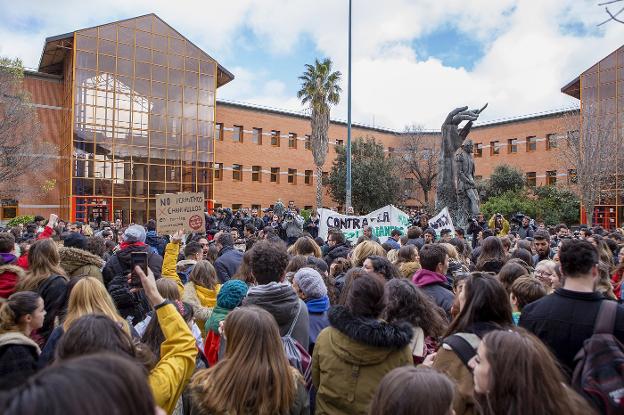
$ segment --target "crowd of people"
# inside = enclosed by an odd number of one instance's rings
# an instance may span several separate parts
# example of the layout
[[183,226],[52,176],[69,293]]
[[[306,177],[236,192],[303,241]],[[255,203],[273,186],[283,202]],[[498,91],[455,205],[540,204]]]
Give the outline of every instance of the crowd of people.
[[296,205],[277,203],[272,209],[232,212],[226,209],[207,214],[206,233],[159,235],[153,220],[145,224],[63,222],[55,215],[0,232],[0,413],[99,414],[430,414],[565,414],[624,413],[624,310],[621,287],[624,271],[624,233],[595,227],[573,232],[564,224],[549,229],[522,215],[511,218],[513,226],[501,215],[475,217],[465,230],[435,232],[424,213],[411,212],[412,224],[404,234],[397,228],[383,244],[370,226],[353,242],[340,229],[330,229],[325,238],[319,237],[318,215],[304,219]]

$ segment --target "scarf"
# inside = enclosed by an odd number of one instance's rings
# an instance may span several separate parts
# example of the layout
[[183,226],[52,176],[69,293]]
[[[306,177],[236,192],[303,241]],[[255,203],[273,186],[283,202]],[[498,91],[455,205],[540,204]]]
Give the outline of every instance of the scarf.
[[120,250],[123,250],[131,246],[137,246],[142,247],[140,246],[145,246],[147,245],[143,242],[122,242],[120,245]]
[[330,303],[329,299],[327,295],[323,296],[324,297],[308,300],[306,301],[306,305],[310,313],[322,313],[327,311],[330,307]]
[[225,319],[226,317],[232,310],[216,306],[213,311],[209,319],[205,325],[205,329],[208,333],[208,331],[213,331],[218,335],[219,323]]
[[281,328],[290,325],[298,309],[299,298],[290,285],[283,283],[272,282],[268,284],[255,286],[250,288],[245,299],[243,301],[243,305],[255,305],[260,307],[272,314]]

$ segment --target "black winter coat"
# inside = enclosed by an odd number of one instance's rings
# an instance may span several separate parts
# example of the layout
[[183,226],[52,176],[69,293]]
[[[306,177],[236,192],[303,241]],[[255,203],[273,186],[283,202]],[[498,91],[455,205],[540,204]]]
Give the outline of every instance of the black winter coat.
[[152,271],[156,279],[161,278],[162,259],[159,255],[151,252],[149,246],[143,245],[131,245],[112,256],[106,264],[102,272],[105,284],[121,316],[125,318],[131,316],[134,324],[143,320],[150,309],[149,304],[143,292],[131,292],[128,282],[128,274],[130,274],[132,267],[131,252],[148,252],[148,266]]
[[21,385],[31,376],[37,371],[37,364],[39,353],[39,349],[35,342],[21,333],[15,332],[8,332],[0,335],[0,390],[7,390]]
[[39,286],[36,291],[44,301],[44,308],[46,312],[44,319],[43,326],[35,334],[43,339],[42,346],[46,342],[54,328],[54,324],[57,317],[61,318],[65,313],[67,298],[67,281],[64,277],[57,275],[49,277],[43,282]]
[[347,257],[351,250],[346,244],[342,243],[334,246],[329,249],[325,257],[323,258],[330,268],[334,260],[338,258],[347,258]]

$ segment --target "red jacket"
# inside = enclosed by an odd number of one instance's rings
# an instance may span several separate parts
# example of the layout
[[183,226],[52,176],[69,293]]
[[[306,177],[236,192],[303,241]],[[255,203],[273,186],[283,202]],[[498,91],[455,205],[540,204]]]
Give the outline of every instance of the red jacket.
[[18,259],[13,255],[9,253],[2,253],[0,256],[0,298],[6,299],[15,292],[15,288],[18,283],[25,275],[24,271],[17,263]]
[[[28,258],[28,254],[27,252],[18,258],[18,259],[16,264],[25,270],[28,270],[29,266]],[[51,237],[53,233],[54,232],[52,228],[48,226],[46,226],[42,232],[37,236],[37,240],[46,239]]]

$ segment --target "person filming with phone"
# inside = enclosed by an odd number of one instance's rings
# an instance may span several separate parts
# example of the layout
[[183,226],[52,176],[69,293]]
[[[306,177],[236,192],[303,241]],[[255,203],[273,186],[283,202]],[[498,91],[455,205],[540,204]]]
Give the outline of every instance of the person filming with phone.
[[114,254],[106,263],[102,272],[104,283],[122,317],[126,319],[130,316],[133,323],[143,320],[149,310],[149,305],[143,292],[133,292],[127,280],[127,276],[136,265],[141,266],[145,271],[148,266],[158,280],[161,276],[162,257],[151,250],[149,246],[145,244],[146,233],[145,228],[139,225],[131,225],[123,233],[119,251]]

